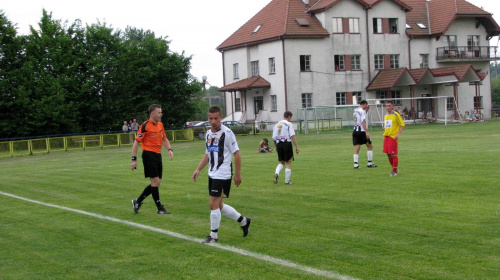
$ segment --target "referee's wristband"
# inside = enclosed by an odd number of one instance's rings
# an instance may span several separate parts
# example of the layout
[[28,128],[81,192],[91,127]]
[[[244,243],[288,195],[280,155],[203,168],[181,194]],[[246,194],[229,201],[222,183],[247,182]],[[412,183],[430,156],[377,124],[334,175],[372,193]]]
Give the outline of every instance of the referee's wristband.
[[168,150],[173,152],[173,149],[169,148]]
[[137,161],[137,157],[136,156],[132,156],[132,161]]

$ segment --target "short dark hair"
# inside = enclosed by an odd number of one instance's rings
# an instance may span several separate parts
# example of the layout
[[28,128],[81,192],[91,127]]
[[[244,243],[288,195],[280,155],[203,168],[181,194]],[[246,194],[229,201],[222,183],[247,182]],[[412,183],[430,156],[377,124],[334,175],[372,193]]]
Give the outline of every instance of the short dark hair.
[[293,116],[292,112],[288,111],[285,111],[283,116],[285,117],[283,118],[287,118]]
[[209,108],[208,112],[211,113],[216,113],[218,112],[222,115],[221,109],[217,106],[213,106]]
[[148,110],[148,114],[150,114],[155,110],[158,108],[161,108],[161,106],[157,104],[153,104],[149,106]]
[[365,100],[361,100],[360,103],[360,105],[364,105],[369,103]]
[[388,100],[385,102],[386,104],[389,103],[393,105],[394,105],[394,102],[391,100]]

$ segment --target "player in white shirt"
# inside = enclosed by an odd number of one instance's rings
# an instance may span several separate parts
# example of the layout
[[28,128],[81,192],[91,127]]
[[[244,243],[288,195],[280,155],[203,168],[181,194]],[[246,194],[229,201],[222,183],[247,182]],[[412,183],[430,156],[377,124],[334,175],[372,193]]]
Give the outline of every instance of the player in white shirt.
[[290,181],[291,173],[291,161],[294,161],[292,142],[293,142],[297,154],[299,153],[299,149],[297,143],[293,126],[290,121],[292,117],[292,113],[289,111],[284,112],[284,120],[279,121],[273,128],[273,133],[272,138],[275,145],[278,156],[278,161],[280,162],[276,168],[273,182],[277,184],[279,175],[284,166],[286,167],[285,172],[285,184],[292,184],[292,181]]
[[354,110],[353,115],[354,128],[352,136],[354,149],[354,153],[353,157],[354,161],[354,168],[360,168],[359,163],[358,165],[360,146],[366,144],[368,150],[367,153],[368,162],[367,167],[372,168],[377,166],[372,162],[373,158],[373,148],[369,133],[367,130],[366,121],[366,114],[369,108],[368,104],[366,100],[362,100],[359,107]]
[[214,106],[208,110],[208,117],[211,127],[205,134],[206,147],[206,151],[201,161],[193,174],[192,178],[195,183],[201,170],[208,164],[209,168],[208,172],[209,178],[209,204],[211,211],[210,217],[211,225],[211,232],[202,243],[211,243],[218,242],[218,231],[221,220],[221,215],[226,216],[240,223],[243,233],[243,237],[248,235],[251,218],[242,216],[232,207],[223,203],[223,198],[229,197],[231,185],[232,171],[232,157],[234,154],[235,160],[235,171],[234,182],[237,187],[241,184],[241,157],[238,145],[234,133],[227,127],[221,124],[222,118],[220,107]]

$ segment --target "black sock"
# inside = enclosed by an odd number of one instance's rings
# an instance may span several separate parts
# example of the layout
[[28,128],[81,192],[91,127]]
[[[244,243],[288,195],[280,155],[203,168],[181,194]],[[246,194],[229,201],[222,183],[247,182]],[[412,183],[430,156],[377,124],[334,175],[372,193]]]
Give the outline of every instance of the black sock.
[[155,203],[158,209],[159,208],[162,206],[162,205],[160,201],[159,188],[157,187],[153,187],[152,185],[151,189],[151,193]]
[[151,189],[152,189],[151,185],[148,185],[143,191],[143,192],[139,197],[137,200],[137,201],[139,204],[142,203],[142,202],[146,197],[150,195],[152,191]]

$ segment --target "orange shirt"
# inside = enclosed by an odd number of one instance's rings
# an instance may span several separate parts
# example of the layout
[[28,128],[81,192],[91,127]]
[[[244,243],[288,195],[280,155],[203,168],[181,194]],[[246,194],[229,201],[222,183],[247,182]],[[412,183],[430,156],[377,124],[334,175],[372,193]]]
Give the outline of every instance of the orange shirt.
[[149,151],[157,153],[161,153],[162,144],[166,136],[163,124],[159,121],[155,125],[151,119],[150,119],[139,126],[139,129],[137,133],[136,139],[141,145],[143,151]]

